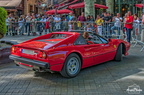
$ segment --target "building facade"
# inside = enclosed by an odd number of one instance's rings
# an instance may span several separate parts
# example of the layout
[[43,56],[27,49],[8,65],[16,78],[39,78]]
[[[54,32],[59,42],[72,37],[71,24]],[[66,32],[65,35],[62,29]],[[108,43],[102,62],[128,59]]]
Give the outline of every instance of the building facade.
[[25,15],[29,13],[33,13],[31,12],[37,13],[38,12],[37,1],[38,0],[24,0],[24,13]]
[[10,13],[14,15],[19,15],[23,14],[24,10],[24,0],[1,0],[0,3],[0,7],[2,7],[6,9],[9,15],[9,13]]
[[7,10],[8,14],[10,13],[16,16],[19,16],[23,14],[26,15],[29,13],[44,13],[44,9],[46,8],[47,4],[47,0],[1,0],[0,3],[0,7],[3,7]]
[[[133,13],[131,14],[137,13],[138,15],[142,14],[142,8],[139,8],[135,7],[135,4],[138,4],[143,2],[143,0],[96,0],[95,3],[105,5],[109,7],[110,8],[105,11],[112,13],[113,14],[119,13],[123,16],[127,11],[131,11]],[[102,10],[100,11],[104,11],[106,10]],[[96,10],[99,11],[101,10]]]
[[133,13],[131,14],[137,13],[139,16],[142,12],[142,9],[136,7],[135,4],[141,3],[144,1],[142,0],[115,0],[114,3],[114,13],[121,13],[119,14],[124,15],[127,11],[131,11]]

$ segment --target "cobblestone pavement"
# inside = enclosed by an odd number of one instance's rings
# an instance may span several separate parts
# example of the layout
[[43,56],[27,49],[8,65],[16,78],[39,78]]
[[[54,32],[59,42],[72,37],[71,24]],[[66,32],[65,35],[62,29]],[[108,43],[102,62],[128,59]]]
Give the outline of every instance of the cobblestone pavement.
[[[20,67],[15,66],[14,62],[9,64],[4,65],[0,65],[0,95],[130,95],[127,90],[129,86],[131,86],[135,84],[141,88],[137,88],[142,90],[139,94],[138,90],[133,92],[136,93],[131,95],[144,95],[144,52],[140,52],[139,50],[141,49],[140,46],[132,47],[131,47],[129,54],[130,55],[125,57],[124,56],[123,61],[119,62],[111,61],[98,65],[94,66],[81,70],[80,74],[77,77],[69,79],[63,77],[58,73],[54,73],[52,74],[47,72],[43,73],[36,73],[33,71],[28,70]],[[131,90],[134,88],[132,87],[129,89]]]

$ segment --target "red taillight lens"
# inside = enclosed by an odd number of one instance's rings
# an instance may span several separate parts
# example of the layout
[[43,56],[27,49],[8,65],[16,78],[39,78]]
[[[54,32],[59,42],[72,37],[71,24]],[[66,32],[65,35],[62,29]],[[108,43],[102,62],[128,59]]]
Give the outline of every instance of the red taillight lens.
[[17,47],[13,46],[11,49],[11,53],[19,53],[21,49]]
[[11,49],[11,52],[14,53],[15,53],[15,51],[16,49],[14,48],[17,48],[13,46]]
[[41,50],[38,54],[38,57],[41,58],[46,59],[47,56],[45,52],[41,52]]

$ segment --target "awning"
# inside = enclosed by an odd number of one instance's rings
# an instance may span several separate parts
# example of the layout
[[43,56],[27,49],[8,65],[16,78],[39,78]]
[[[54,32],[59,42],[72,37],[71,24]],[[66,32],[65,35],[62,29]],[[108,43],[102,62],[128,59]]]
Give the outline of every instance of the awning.
[[66,6],[70,6],[69,5],[74,3],[78,1],[79,0],[73,0],[72,2],[65,4],[61,6],[59,6],[59,10],[60,9]]
[[108,7],[104,5],[98,4],[94,4],[95,8],[108,9]]
[[0,0],[0,7],[5,7],[3,8],[8,7],[18,7],[20,4],[22,0]]
[[48,14],[52,15],[56,13],[57,10],[57,15],[58,14],[67,14],[72,12],[73,14],[73,11],[66,9],[58,10],[53,9],[55,10],[50,10],[45,13]]
[[[81,3],[74,4],[69,6],[68,8],[73,9],[79,8],[83,8],[85,5],[85,3],[83,2]],[[104,5],[96,4],[94,4],[95,8],[97,8],[108,9],[108,7]]]
[[82,3],[78,3],[68,6],[68,8],[73,9],[79,8],[83,8],[85,5],[83,1]]
[[142,8],[143,6],[143,4],[135,4],[136,7]]

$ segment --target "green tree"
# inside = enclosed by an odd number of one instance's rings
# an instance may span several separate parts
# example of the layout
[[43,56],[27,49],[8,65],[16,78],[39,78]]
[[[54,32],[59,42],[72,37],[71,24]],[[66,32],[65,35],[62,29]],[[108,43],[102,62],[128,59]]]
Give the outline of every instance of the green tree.
[[114,0],[106,0],[106,6],[108,6],[107,12],[113,13],[114,11]]
[[6,28],[6,22],[7,12],[4,8],[0,7],[0,38],[2,38],[6,32],[7,31]]
[[92,17],[95,17],[95,13],[94,0],[84,0],[85,4],[85,16],[92,15],[94,16]]

